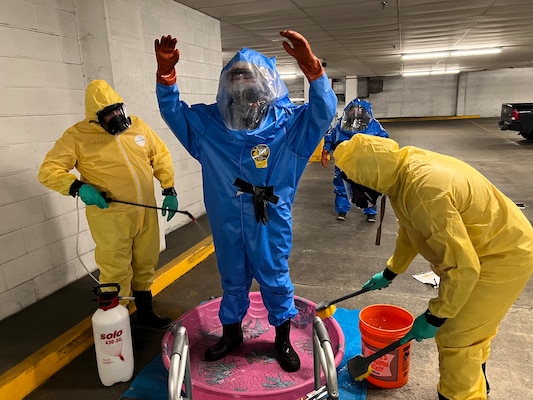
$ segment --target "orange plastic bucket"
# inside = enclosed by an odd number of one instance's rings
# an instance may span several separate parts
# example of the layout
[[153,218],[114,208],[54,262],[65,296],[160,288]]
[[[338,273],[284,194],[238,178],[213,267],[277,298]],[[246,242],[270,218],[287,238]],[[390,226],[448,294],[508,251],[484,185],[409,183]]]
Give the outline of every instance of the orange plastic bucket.
[[[398,306],[383,304],[367,306],[360,311],[359,324],[362,340],[362,350],[365,357],[372,354],[404,336],[409,332],[414,322],[414,318],[412,314],[406,310]],[[387,389],[398,388],[406,384],[408,380],[410,357],[410,341],[373,362],[371,375],[366,378],[368,382],[377,387]]]

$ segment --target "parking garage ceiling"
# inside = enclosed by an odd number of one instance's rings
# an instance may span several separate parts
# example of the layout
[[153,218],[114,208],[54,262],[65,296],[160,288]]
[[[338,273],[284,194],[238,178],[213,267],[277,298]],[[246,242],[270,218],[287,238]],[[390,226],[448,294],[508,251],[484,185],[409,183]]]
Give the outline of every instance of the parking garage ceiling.
[[[268,56],[276,56],[279,73],[301,73],[295,60],[285,52],[281,44],[280,30],[291,29],[302,33],[309,41],[315,54],[326,63],[326,70],[330,78],[349,76],[371,77],[400,75],[404,72],[441,69],[458,69],[462,71],[473,71],[528,67],[533,67],[533,0],[283,0],[176,0],[181,3],[221,21],[221,36],[224,62],[228,61],[236,51],[243,47],[255,49]],[[402,54],[489,48],[502,48],[501,53],[481,56],[448,57],[426,60],[402,60]]]

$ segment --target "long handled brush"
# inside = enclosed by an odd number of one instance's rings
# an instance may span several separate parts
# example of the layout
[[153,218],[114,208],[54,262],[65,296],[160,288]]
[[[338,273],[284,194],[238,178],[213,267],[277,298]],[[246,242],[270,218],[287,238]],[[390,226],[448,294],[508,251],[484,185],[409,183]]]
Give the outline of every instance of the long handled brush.
[[370,375],[372,371],[371,363],[380,358],[386,354],[406,343],[402,343],[403,337],[385,347],[370,355],[366,357],[359,355],[351,359],[347,362],[348,370],[351,376],[357,381],[361,381]]
[[316,307],[316,313],[321,319],[325,319],[331,317],[335,312],[337,308],[333,305],[337,303],[370,291],[371,287],[367,288],[364,288],[352,293],[338,298],[333,300],[326,300],[319,303]]

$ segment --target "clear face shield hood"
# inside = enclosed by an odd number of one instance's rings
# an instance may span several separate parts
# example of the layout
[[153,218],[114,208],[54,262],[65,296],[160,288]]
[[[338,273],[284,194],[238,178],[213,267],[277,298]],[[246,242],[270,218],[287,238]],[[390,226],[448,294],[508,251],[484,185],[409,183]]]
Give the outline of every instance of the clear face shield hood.
[[346,109],[343,114],[341,124],[341,129],[346,132],[358,132],[365,131],[373,117],[369,113],[366,108],[360,105],[355,105],[351,107]]
[[286,87],[274,70],[245,61],[237,61],[222,70],[217,97],[217,105],[228,129],[235,130],[256,130],[265,119],[272,104],[276,99],[287,93]]

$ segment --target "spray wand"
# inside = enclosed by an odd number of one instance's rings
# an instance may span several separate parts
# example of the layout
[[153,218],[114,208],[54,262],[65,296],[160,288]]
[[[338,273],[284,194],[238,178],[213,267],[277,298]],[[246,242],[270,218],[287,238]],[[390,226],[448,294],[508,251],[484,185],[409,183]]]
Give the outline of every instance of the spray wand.
[[[113,202],[155,209],[171,211],[187,215],[200,229],[204,232],[200,224],[193,215],[189,212],[185,210],[177,210],[166,208],[159,207],[116,200],[107,197],[105,191],[100,193],[107,203]],[[78,210],[77,215],[77,230],[78,234],[76,236],[76,252],[79,259],[83,267],[87,272],[90,277],[100,286],[100,281],[94,276],[84,263],[79,253],[79,241],[80,223],[78,201],[78,197],[76,197],[76,206]],[[119,300],[134,300],[134,297],[128,296],[119,296]]]
[[123,201],[109,198],[107,197],[105,191],[100,194],[103,196],[107,203],[111,203],[112,202],[143,207],[148,208],[160,210],[170,211],[180,213],[186,215],[194,222],[196,222],[196,220],[194,216],[189,212],[185,210],[178,210],[167,208],[165,208],[154,206],[149,205]]

